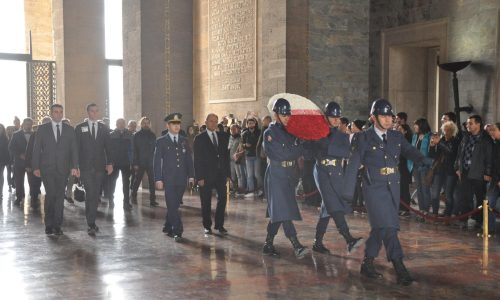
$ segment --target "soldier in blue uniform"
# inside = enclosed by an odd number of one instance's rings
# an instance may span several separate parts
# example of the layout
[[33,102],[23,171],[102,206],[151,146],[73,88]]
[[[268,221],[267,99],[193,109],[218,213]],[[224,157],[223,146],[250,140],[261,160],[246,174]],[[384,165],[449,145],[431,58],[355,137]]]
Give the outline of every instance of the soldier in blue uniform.
[[263,146],[268,158],[268,165],[266,170],[264,188],[267,200],[267,215],[270,219],[267,228],[267,235],[265,243],[263,247],[263,254],[277,256],[279,255],[273,245],[274,238],[279,229],[280,225],[283,225],[286,237],[290,240],[294,249],[295,256],[300,259],[304,257],[307,252],[307,248],[300,244],[292,220],[302,220],[295,197],[295,188],[298,184],[299,176],[296,160],[303,155],[303,148],[302,144],[298,139],[287,132],[285,128],[291,114],[291,108],[290,103],[285,99],[281,98],[276,100],[273,106],[274,116],[276,121],[269,126],[264,133]]
[[194,184],[194,171],[191,150],[188,145],[186,138],[179,134],[182,115],[178,113],[169,114],[165,119],[167,123],[168,131],[169,132],[157,139],[154,154],[154,168],[155,184],[157,189],[165,188],[165,196],[167,211],[165,224],[162,231],[172,238],[179,243],[182,239],[183,227],[179,210],[182,199],[188,180],[190,184]]
[[326,231],[331,216],[333,219],[339,232],[344,238],[347,244],[347,249],[349,253],[359,246],[362,242],[362,238],[355,238],[351,236],[348,225],[345,218],[345,214],[352,213],[352,206],[342,198],[343,193],[344,171],[344,167],[350,154],[350,146],[349,135],[342,132],[338,129],[341,123],[341,108],[339,104],[332,101],[325,106],[324,113],[330,126],[330,134],[326,137],[314,143],[313,150],[316,161],[314,172],[314,178],[322,199],[321,212],[316,228],[316,234],[312,250],[321,253],[331,253],[323,244],[323,237]]
[[365,169],[363,176],[363,185],[362,189],[371,229],[369,237],[366,242],[365,256],[361,266],[361,274],[370,278],[381,278],[382,274],[376,271],[373,262],[383,243],[385,247],[388,260],[392,262],[396,272],[398,284],[409,285],[414,281],[403,263],[403,251],[398,236],[399,226],[400,176],[398,166],[400,155],[413,161],[417,164],[431,164],[432,162],[425,158],[416,148],[412,147],[399,131],[391,130],[393,114],[392,107],[387,99],[378,99],[373,102],[370,115],[371,121],[374,125],[366,131],[357,134],[356,140],[352,143],[351,154],[346,172],[346,197],[353,197],[359,165],[364,165]]

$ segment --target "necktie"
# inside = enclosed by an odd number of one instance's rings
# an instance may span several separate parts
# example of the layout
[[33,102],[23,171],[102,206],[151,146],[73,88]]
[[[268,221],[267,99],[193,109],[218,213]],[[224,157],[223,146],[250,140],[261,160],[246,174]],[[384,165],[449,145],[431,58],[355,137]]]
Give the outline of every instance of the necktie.
[[218,146],[216,137],[214,132],[212,132],[212,141],[215,147],[217,148]]
[[92,135],[93,139],[96,139],[95,124],[96,123],[92,123]]
[[386,133],[382,134],[382,136],[384,144],[387,144],[387,137],[386,139],[387,135],[385,134]]
[[178,146],[177,145],[177,141],[175,135],[173,139],[174,145]]
[[58,143],[60,139],[61,135],[60,129],[60,125],[58,124],[56,124],[57,134],[56,142]]

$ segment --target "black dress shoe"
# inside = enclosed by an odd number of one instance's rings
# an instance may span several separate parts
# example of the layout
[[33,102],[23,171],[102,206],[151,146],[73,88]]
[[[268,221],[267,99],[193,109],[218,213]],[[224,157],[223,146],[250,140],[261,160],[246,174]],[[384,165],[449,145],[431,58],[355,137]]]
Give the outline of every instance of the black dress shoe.
[[53,229],[49,227],[46,227],[45,230],[45,234],[48,235],[49,235],[53,234]]
[[213,229],[218,230],[221,235],[227,235],[228,233],[228,231],[223,227],[217,227],[219,228],[215,228]]
[[127,211],[131,211],[132,209],[132,205],[130,203],[126,202],[124,202],[123,207],[124,210]]
[[207,235],[211,235],[212,234],[212,230],[209,228],[204,228],[204,234]]
[[53,231],[54,235],[61,236],[59,235],[63,235],[63,231],[61,230],[62,229],[58,227],[53,229],[55,230]]
[[98,231],[99,233],[99,228],[95,225],[91,226],[89,226],[88,229],[88,235],[93,236],[95,236]]
[[174,237],[174,241],[178,243],[182,242],[183,239],[181,234],[176,235]]
[[73,204],[74,204],[74,199],[73,201],[72,197],[65,197],[65,199],[68,203]]
[[165,232],[167,236],[170,237],[174,237],[174,235],[171,229],[168,228],[164,226],[162,229],[162,231],[164,234]]
[[150,202],[150,206],[152,207],[156,207],[160,204],[154,200],[151,200]]

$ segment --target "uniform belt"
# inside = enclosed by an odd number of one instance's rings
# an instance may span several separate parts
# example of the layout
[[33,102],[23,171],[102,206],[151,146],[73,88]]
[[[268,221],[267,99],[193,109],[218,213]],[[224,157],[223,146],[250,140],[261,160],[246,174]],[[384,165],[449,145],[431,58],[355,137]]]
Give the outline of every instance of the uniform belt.
[[380,175],[382,175],[386,176],[392,174],[396,174],[394,173],[398,172],[398,168],[396,167],[391,168],[389,167],[384,167],[386,168],[381,168],[380,171]]
[[341,160],[335,159],[322,159],[317,161],[318,163],[324,166],[336,166],[341,164]]
[[274,165],[280,166],[284,168],[290,167],[294,167],[296,163],[296,161],[272,161],[270,162]]

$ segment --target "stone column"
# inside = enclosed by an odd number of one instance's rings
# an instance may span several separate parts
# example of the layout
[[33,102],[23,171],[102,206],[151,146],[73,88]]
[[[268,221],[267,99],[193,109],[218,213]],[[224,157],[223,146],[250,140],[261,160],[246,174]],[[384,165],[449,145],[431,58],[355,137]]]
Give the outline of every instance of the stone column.
[[80,123],[86,115],[85,106],[89,103],[94,102],[99,106],[102,118],[104,116],[107,94],[107,67],[105,57],[104,2],[100,0],[53,0],[53,6],[54,38],[57,73],[57,80],[58,102],[64,104],[66,116],[75,124]]
[[152,122],[153,130],[159,135],[164,128],[163,120],[166,114],[173,112],[183,113],[184,127],[191,123],[193,107],[192,84],[193,80],[192,69],[193,38],[192,27],[192,10],[193,2],[189,0],[184,1],[158,0],[145,1],[133,0],[124,0],[123,9],[124,53],[123,61],[124,73],[125,117],[137,119],[143,116],[148,116]]
[[32,40],[32,54],[34,60],[54,60],[54,40],[53,33],[52,10],[52,0],[24,0],[25,19],[26,37],[26,53],[29,53],[29,33],[31,30]]

